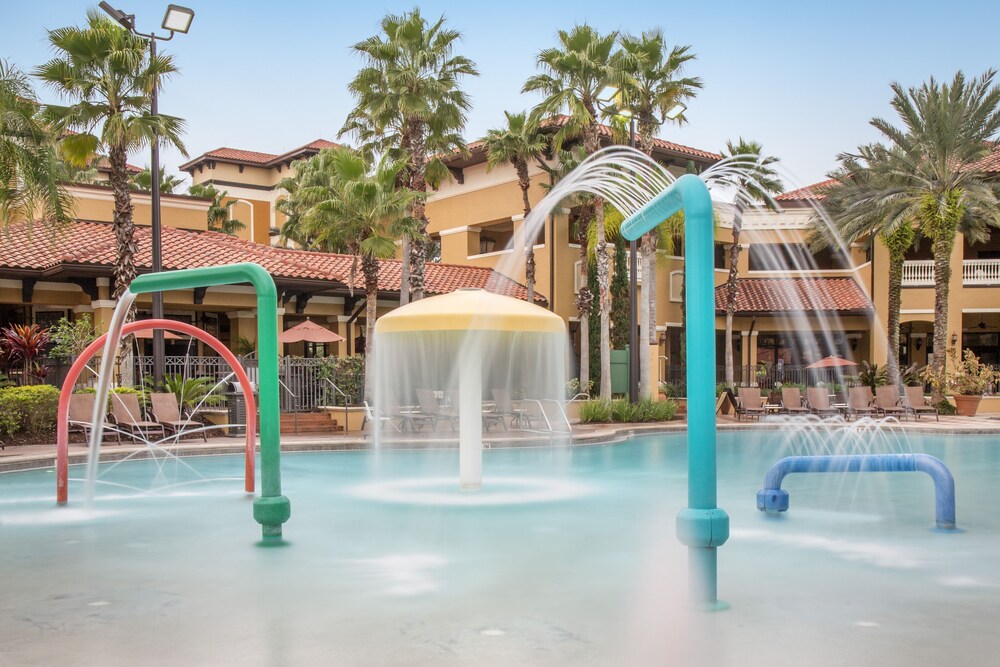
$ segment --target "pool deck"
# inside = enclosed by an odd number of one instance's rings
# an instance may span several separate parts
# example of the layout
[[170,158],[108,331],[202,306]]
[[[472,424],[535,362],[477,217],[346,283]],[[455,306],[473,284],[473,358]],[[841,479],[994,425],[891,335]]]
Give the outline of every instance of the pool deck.
[[[572,434],[517,430],[484,432],[485,447],[537,447],[566,442],[568,435],[572,445],[592,445],[613,443],[640,434],[685,432],[685,420],[638,424],[574,424]],[[904,421],[892,426],[909,432],[948,434],[1000,434],[1000,417],[990,416],[965,417],[942,416],[939,422],[926,417],[918,421]],[[367,450],[372,447],[371,438],[363,433],[354,432],[340,435],[281,435],[282,452]],[[0,473],[20,470],[49,468],[55,465],[55,444],[9,446],[0,452]],[[454,448],[458,446],[457,434],[445,428],[435,432],[395,433],[383,438],[382,447],[400,449],[419,449]],[[234,455],[244,452],[244,440],[239,437],[210,437],[207,442],[192,439],[167,446],[172,453],[189,456]],[[788,417],[778,421],[767,417],[760,421],[738,421],[731,415],[717,415],[718,431],[738,430],[777,429],[788,423]],[[104,443],[100,458],[110,461],[132,458],[144,458],[152,452],[144,445]],[[70,443],[70,465],[84,464],[87,457],[87,446],[82,443]]]

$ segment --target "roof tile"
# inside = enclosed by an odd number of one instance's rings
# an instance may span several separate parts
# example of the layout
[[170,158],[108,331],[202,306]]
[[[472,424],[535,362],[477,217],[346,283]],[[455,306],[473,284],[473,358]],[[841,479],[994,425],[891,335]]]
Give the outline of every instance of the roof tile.
[[[737,283],[736,311],[740,313],[773,313],[811,311],[834,312],[872,311],[872,304],[862,289],[853,278],[822,278],[740,278]],[[716,287],[715,294],[716,310],[724,310],[726,301],[725,284]]]

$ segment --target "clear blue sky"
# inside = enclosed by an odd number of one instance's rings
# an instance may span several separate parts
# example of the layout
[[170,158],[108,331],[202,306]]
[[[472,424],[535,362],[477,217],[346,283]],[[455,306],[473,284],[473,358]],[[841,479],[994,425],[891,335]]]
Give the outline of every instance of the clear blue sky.
[[[727,139],[743,136],[762,142],[767,152],[779,156],[793,176],[788,188],[823,179],[838,153],[876,138],[867,121],[873,116],[891,116],[888,84],[918,85],[930,76],[950,78],[958,68],[973,76],[998,65],[995,31],[1000,11],[992,1],[890,2],[729,1],[680,3],[674,0],[623,3],[582,0],[572,3],[531,1],[467,2],[421,2],[421,12],[433,19],[442,14],[464,35],[459,50],[476,62],[482,75],[465,83],[473,101],[466,136],[472,141],[503,121],[503,111],[530,108],[538,98],[519,93],[524,80],[534,72],[537,51],[555,44],[555,32],[585,21],[602,31],[621,30],[635,33],[661,26],[671,43],[691,44],[698,58],[687,71],[702,78],[706,87],[689,106],[687,126],[662,128],[664,138],[708,150],[719,150]],[[187,119],[186,145],[191,156],[222,146],[281,153],[319,137],[334,139],[353,103],[345,87],[360,65],[349,46],[375,33],[383,13],[409,10],[416,3],[319,1],[186,0],[197,13],[191,31],[160,47],[174,54],[182,74],[165,85],[159,109]],[[81,22],[92,3],[66,0],[4,2],[0,30],[0,56],[28,71],[50,57],[45,30]],[[167,0],[114,0],[111,4],[136,15],[140,30],[158,29]],[[172,150],[162,160],[172,173],[184,159]],[[43,101],[55,101],[51,91],[39,89]],[[140,166],[149,162],[146,154],[131,158]]]

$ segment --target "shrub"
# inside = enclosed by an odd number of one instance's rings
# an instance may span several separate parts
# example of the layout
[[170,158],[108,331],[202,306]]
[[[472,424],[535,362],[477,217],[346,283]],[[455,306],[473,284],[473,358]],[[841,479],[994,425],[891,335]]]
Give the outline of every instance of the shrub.
[[325,357],[317,370],[317,376],[323,386],[326,397],[324,401],[327,405],[344,406],[344,398],[325,382],[321,382],[327,379],[334,383],[348,398],[350,405],[356,406],[361,405],[364,399],[365,363],[365,357],[360,355],[340,357]]
[[53,344],[48,353],[51,357],[61,360],[67,360],[82,353],[90,343],[94,341],[97,337],[94,331],[92,320],[90,314],[86,313],[71,321],[64,317],[59,320],[57,324],[49,329],[49,337]]
[[672,420],[676,415],[678,408],[677,402],[672,400],[658,401],[643,399],[634,404],[630,404],[627,400],[620,399],[609,401],[599,399],[583,402],[580,407],[580,419],[582,423],[634,423]]
[[606,423],[611,421],[611,401],[600,399],[596,399],[581,402],[579,412],[581,423]]
[[[110,390],[116,394],[132,394],[136,395],[143,410],[149,409],[148,392],[140,388],[123,386],[121,387],[114,387]],[[78,391],[75,393],[96,393],[95,387],[89,387]],[[110,396],[109,398],[108,408],[111,409]]]
[[659,390],[668,398],[673,398],[684,397],[686,394],[686,382],[679,380],[671,383],[660,383]]
[[55,426],[59,389],[49,385],[27,385],[25,386],[9,387],[0,389],[0,436],[13,434],[18,432],[41,433],[52,430]]
[[591,393],[593,385],[593,381],[588,381],[588,384],[586,388],[582,388],[580,382],[579,378],[573,378],[567,382],[565,386],[566,396],[567,399],[571,399],[580,393],[589,394]]
[[944,393],[951,393],[961,395],[982,395],[990,385],[998,379],[998,373],[991,367],[980,362],[979,358],[970,349],[966,349],[960,360],[956,346],[951,346],[948,351],[949,364],[937,373],[929,364],[921,374],[922,378],[938,391]]

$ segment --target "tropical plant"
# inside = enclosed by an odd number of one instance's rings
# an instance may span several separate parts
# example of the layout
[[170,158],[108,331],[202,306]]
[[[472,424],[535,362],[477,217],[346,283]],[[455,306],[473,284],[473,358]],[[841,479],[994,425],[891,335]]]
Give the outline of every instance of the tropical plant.
[[4,60],[0,60],[0,229],[11,223],[33,224],[38,219],[54,227],[69,220],[72,212],[72,199],[60,184],[61,165],[55,146],[54,135],[39,116],[39,105],[26,76]]
[[429,183],[433,185],[448,177],[448,172],[440,158],[442,154],[465,149],[461,136],[471,100],[459,85],[462,77],[479,75],[474,62],[453,52],[461,33],[444,27],[444,16],[432,24],[425,20],[418,9],[399,15],[388,14],[381,20],[381,33],[355,44],[352,49],[364,58],[365,64],[348,86],[357,103],[338,134],[355,133],[366,153],[388,153],[391,161],[404,160],[407,167],[398,174],[398,184],[420,195],[412,199],[409,216],[417,221],[416,230],[404,237],[404,281],[400,294],[405,294],[408,279],[410,298],[419,299],[424,296],[424,267],[429,241],[423,196]]
[[414,234],[419,223],[405,214],[422,195],[409,190],[396,188],[397,180],[409,163],[404,159],[394,160],[385,155],[375,164],[362,154],[346,146],[324,150],[309,160],[314,162],[312,173],[326,175],[326,184],[297,189],[297,195],[310,202],[302,214],[301,223],[303,232],[312,239],[312,248],[333,251],[345,251],[354,256],[348,284],[353,291],[359,262],[363,276],[366,299],[366,386],[369,396],[373,389],[374,369],[374,328],[377,315],[378,289],[378,261],[395,256],[396,240],[405,234]]
[[0,347],[5,348],[8,364],[19,362],[21,367],[22,375],[21,384],[30,384],[32,379],[40,379],[46,372],[40,368],[39,359],[44,355],[46,347],[50,340],[47,330],[35,324],[25,325],[13,324],[0,330]]
[[881,369],[878,364],[871,364],[863,359],[857,378],[860,385],[869,387],[874,392],[877,387],[890,384],[887,369],[884,365]]
[[115,280],[114,296],[118,299],[136,276],[133,213],[126,161],[128,152],[147,146],[154,141],[172,145],[187,155],[180,137],[184,123],[180,118],[161,114],[154,116],[150,114],[151,93],[163,80],[176,72],[172,57],[161,54],[151,60],[145,39],[134,35],[95,10],[90,10],[85,27],[66,27],[49,31],[49,41],[57,56],[35,70],[37,76],[71,102],[68,106],[48,105],[44,113],[46,119],[61,136],[60,148],[64,159],[78,166],[85,166],[100,147],[105,149],[110,165],[110,181],[114,196],[113,227],[116,239]]
[[[152,190],[152,176],[150,168],[147,166],[141,171],[130,176],[130,187],[134,190],[148,192]],[[175,175],[169,174],[166,171],[160,170],[160,193],[169,194],[173,193],[176,188],[182,184],[183,178]]]
[[[535,108],[532,113],[536,120],[566,111],[566,119],[553,137],[553,145],[562,149],[568,140],[581,137],[585,153],[590,156],[600,148],[599,95],[609,85],[621,86],[623,75],[614,53],[618,32],[602,35],[586,24],[558,33],[559,46],[542,50],[537,57],[537,63],[544,73],[531,76],[523,86],[522,92],[540,92],[546,96]],[[611,398],[610,373],[610,259],[605,236],[603,199],[595,196],[593,202],[597,232],[597,262],[600,323],[600,397]],[[587,326],[581,317],[581,327]]]
[[777,157],[763,155],[763,148],[759,142],[744,140],[741,136],[736,144],[728,140],[723,152],[724,158],[736,158],[734,166],[739,167],[742,173],[731,180],[738,187],[734,202],[732,229],[733,240],[730,249],[730,268],[725,290],[725,310],[726,318],[725,341],[725,382],[734,383],[734,364],[732,334],[738,288],[738,262],[741,249],[740,240],[743,216],[747,208],[760,202],[771,208],[777,208],[771,196],[782,192],[783,186],[772,165],[779,161]]
[[209,230],[235,236],[240,231],[246,227],[243,222],[233,217],[231,208],[237,204],[236,198],[225,201],[228,197],[228,191],[219,192],[212,184],[194,184],[188,188],[188,195],[211,198],[212,202],[207,213],[207,224]]
[[948,348],[947,354],[951,368],[944,367],[940,369],[935,365],[929,365],[924,368],[921,376],[924,381],[930,384],[935,391],[942,395],[947,393],[966,396],[980,396],[996,382],[1000,379],[1000,373],[991,366],[982,363],[972,350],[965,349],[961,359],[958,358],[958,348],[953,345]]
[[677,402],[671,399],[660,401],[655,401],[648,399],[641,399],[633,404],[624,399],[609,400],[605,399],[593,399],[581,403],[579,410],[580,419],[581,423],[631,423],[661,421],[670,421],[675,417],[679,407]]
[[523,224],[525,232],[525,276],[528,303],[534,303],[535,265],[533,248],[534,238],[528,236],[526,227],[531,208],[529,193],[531,182],[528,170],[530,163],[535,162],[544,166],[543,155],[548,146],[548,137],[540,129],[538,119],[523,112],[514,114],[504,111],[508,123],[502,128],[489,130],[484,141],[487,151],[487,169],[491,170],[501,165],[509,163],[514,167],[523,201]]
[[173,393],[177,397],[178,403],[182,408],[192,411],[202,406],[220,405],[225,399],[222,395],[214,392],[218,383],[213,377],[188,377],[178,374],[166,374],[163,379],[161,390],[168,393]]
[[890,149],[878,143],[859,147],[857,154],[840,154],[840,167],[830,175],[834,183],[824,190],[823,207],[832,223],[832,229],[827,227],[822,215],[814,215],[810,243],[814,249],[854,242],[859,239],[877,237],[889,252],[888,279],[888,306],[886,332],[888,340],[887,379],[890,384],[897,385],[901,379],[898,361],[900,330],[900,311],[902,296],[902,276],[906,252],[914,245],[917,235],[912,219],[896,215],[887,215],[881,198],[886,189],[894,186],[892,166],[898,159],[890,154]]
[[97,337],[94,331],[92,319],[89,313],[84,313],[72,321],[64,317],[48,330],[49,338],[53,345],[48,351],[48,355],[57,360],[68,360],[82,353]]
[[[957,234],[961,231],[970,242],[984,241],[990,227],[1000,226],[1000,182],[987,177],[981,162],[995,147],[1000,124],[1000,87],[994,84],[995,69],[969,81],[958,71],[950,83],[941,83],[933,78],[920,86],[906,89],[896,82],[891,85],[893,93],[892,106],[899,115],[903,127],[898,127],[879,117],[870,122],[890,142],[877,183],[881,186],[871,202],[882,218],[916,221],[921,234],[930,240],[935,265],[934,351],[948,348],[948,301],[951,277],[951,255]],[[945,355],[934,354],[931,374],[940,375],[945,365]]]
[[[679,124],[687,120],[682,112],[672,117],[667,117],[678,103],[694,97],[703,84],[699,77],[681,77],[685,65],[696,58],[688,46],[674,46],[668,51],[661,29],[643,32],[639,37],[624,34],[620,39],[621,49],[617,54],[621,69],[628,75],[623,77],[620,92],[620,105],[629,111],[636,124],[638,148],[651,157],[658,125],[671,120]],[[639,247],[642,269],[643,300],[640,304],[640,340],[645,340],[651,346],[657,346],[659,341],[656,329],[656,256],[659,233],[655,229],[642,236]],[[653,387],[649,380],[650,372],[650,360],[648,354],[640,354],[640,396],[651,396]]]

